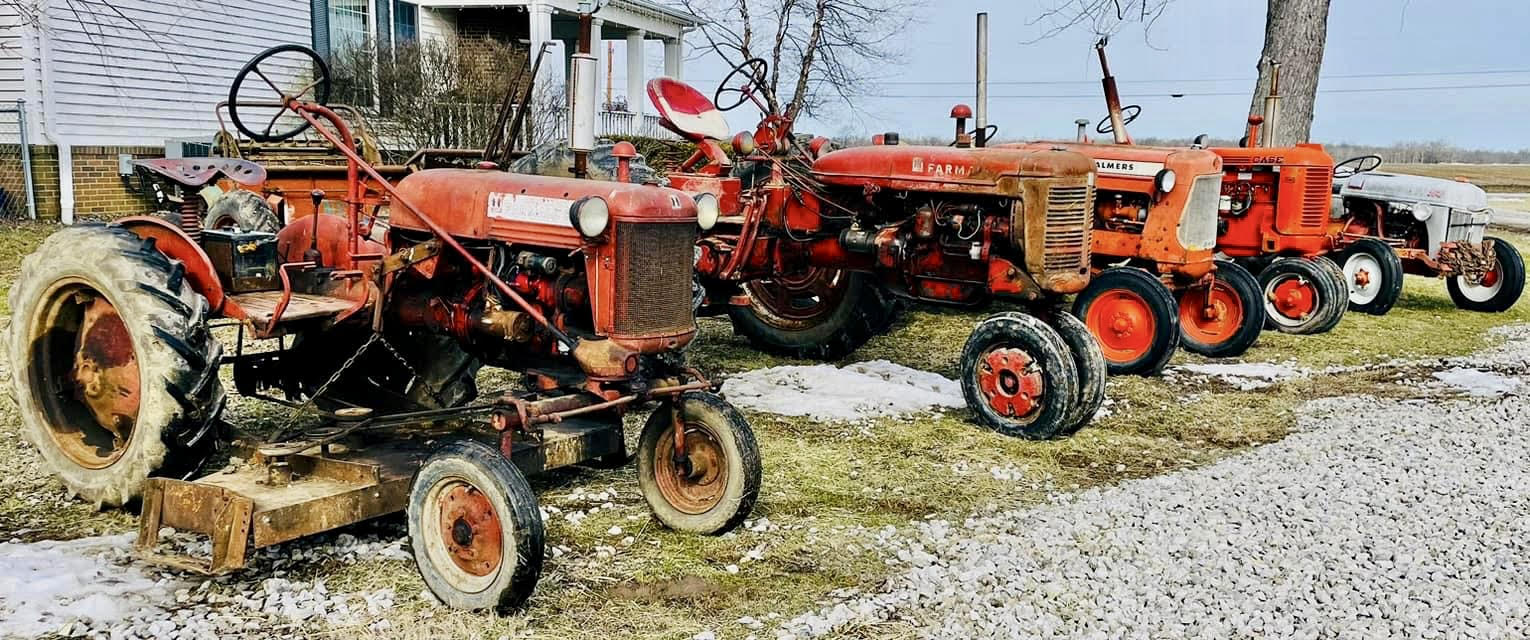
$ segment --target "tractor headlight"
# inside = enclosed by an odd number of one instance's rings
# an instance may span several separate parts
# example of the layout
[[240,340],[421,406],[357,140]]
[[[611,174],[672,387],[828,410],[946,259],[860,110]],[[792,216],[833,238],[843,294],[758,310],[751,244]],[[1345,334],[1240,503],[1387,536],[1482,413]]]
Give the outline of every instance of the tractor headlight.
[[609,225],[610,216],[608,203],[602,198],[597,196],[587,196],[574,202],[570,209],[570,220],[573,227],[584,237],[592,239],[601,235]]
[[695,196],[697,212],[697,221],[699,228],[703,231],[709,231],[715,226],[721,216],[719,199],[712,193],[702,193]]
[[1411,214],[1416,220],[1421,222],[1425,221],[1432,215],[1433,207],[1427,204],[1418,203],[1411,206]]
[[1155,178],[1155,186],[1160,193],[1169,193],[1175,188],[1177,177],[1174,171],[1170,169],[1165,169],[1158,172]]

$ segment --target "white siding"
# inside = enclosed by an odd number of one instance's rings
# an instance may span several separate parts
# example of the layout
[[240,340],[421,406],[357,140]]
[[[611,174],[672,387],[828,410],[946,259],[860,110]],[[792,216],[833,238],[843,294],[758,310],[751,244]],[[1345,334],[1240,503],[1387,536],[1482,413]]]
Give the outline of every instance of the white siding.
[[457,13],[456,9],[434,8],[422,7],[418,7],[418,33],[422,42],[427,40],[442,41],[449,40],[455,37],[457,28]]
[[43,37],[49,39],[51,67],[47,90],[52,119],[50,131],[76,145],[161,145],[166,138],[211,137],[218,127],[213,106],[227,98],[230,81],[239,68],[260,51],[281,43],[311,44],[309,0],[109,0],[53,0]]
[[21,21],[14,4],[0,2],[0,102],[10,102],[23,97],[22,48],[22,32]]

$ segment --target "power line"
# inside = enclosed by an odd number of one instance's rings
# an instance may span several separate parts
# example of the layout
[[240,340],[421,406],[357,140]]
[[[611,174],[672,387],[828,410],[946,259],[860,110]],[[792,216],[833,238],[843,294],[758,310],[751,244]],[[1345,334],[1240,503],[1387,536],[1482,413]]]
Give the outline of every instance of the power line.
[[[1336,74],[1320,76],[1320,80],[1409,77],[1494,75],[1530,73],[1530,69],[1500,69],[1492,70],[1435,71],[1415,72]],[[1228,77],[1210,78],[1200,77],[1195,78],[1161,79],[1117,79],[1118,84],[1140,84],[1236,82],[1253,82],[1255,77]],[[1086,80],[990,81],[989,85],[1018,86],[1075,85],[1099,85],[1100,79]],[[974,83],[970,80],[890,80],[886,81],[875,81],[876,84],[899,86],[929,86],[936,85],[967,86]],[[715,83],[721,81],[713,79],[690,79],[691,83]]]
[[[1530,83],[1506,83],[1504,84],[1447,85],[1404,87],[1388,87],[1333,89],[1321,89],[1316,93],[1323,94],[1400,92],[1413,91],[1462,90],[1513,88],[1523,88],[1530,87]],[[1230,92],[1176,92],[1168,94],[1144,94],[1127,98],[1164,98],[1249,96],[1249,92],[1244,91]],[[1102,94],[1087,94],[1023,95],[990,95],[989,99],[1100,99]],[[892,95],[865,94],[859,97],[872,98],[903,99],[957,99],[972,97],[967,94],[914,94]]]

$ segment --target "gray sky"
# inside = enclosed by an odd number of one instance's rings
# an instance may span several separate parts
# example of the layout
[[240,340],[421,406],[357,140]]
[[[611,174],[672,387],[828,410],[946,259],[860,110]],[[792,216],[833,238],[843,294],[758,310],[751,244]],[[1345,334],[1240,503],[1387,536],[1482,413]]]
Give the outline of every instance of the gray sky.
[[[1330,92],[1366,88],[1530,84],[1530,3],[1522,0],[1333,0],[1313,137],[1318,142],[1386,143],[1440,139],[1471,148],[1517,149],[1530,147],[1530,87],[1353,93]],[[1042,24],[1028,24],[1055,1],[929,0],[926,15],[898,46],[907,53],[903,63],[889,67],[880,95],[859,98],[854,109],[839,107],[833,115],[799,123],[797,131],[825,133],[900,131],[906,136],[950,133],[949,107],[973,99],[974,15],[988,10],[991,24],[990,121],[1000,126],[1002,137],[1055,137],[1071,135],[1076,117],[1100,118],[1104,113],[1090,31],[1078,27],[1042,41],[1026,44],[1041,34]],[[1263,35],[1265,0],[1175,0],[1144,41],[1142,28],[1131,24],[1111,40],[1110,60],[1126,103],[1140,103],[1145,113],[1131,128],[1133,136],[1192,136],[1201,132],[1236,139],[1244,123]],[[687,60],[686,78],[709,96],[727,68],[715,58]],[[754,123],[752,109],[741,108],[728,114],[731,125],[740,130]],[[1169,98],[1170,93],[1233,95]],[[693,34],[688,41],[693,47],[704,40]],[[1054,84],[1002,84],[1006,82],[1058,82]]]

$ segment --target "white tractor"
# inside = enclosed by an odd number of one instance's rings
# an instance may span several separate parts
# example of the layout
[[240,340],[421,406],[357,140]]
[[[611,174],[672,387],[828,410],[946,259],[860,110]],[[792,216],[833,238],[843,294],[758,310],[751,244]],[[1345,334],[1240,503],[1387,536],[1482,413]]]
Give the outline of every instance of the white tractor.
[[1333,218],[1341,222],[1334,240],[1349,285],[1351,310],[1389,309],[1400,294],[1404,272],[1446,278],[1449,294],[1458,308],[1486,312],[1502,312],[1512,307],[1523,292],[1526,277],[1523,259],[1516,248],[1506,240],[1484,235],[1493,213],[1483,189],[1468,182],[1377,171],[1383,159],[1371,154],[1337,163],[1334,174]]

